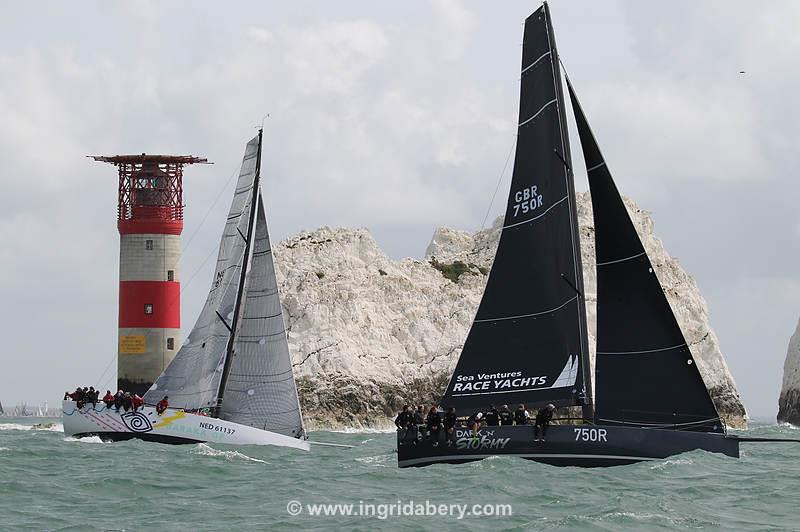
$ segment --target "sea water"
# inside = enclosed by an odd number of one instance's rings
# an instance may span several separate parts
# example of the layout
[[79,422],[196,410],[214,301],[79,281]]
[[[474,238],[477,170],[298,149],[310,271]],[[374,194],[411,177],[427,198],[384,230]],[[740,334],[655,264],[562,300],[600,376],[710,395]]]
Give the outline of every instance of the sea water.
[[[58,419],[52,427],[33,427],[43,419],[0,418],[0,530],[327,530],[607,530],[800,530],[800,443],[742,444],[741,460],[698,451],[655,462],[600,469],[560,468],[512,458],[492,458],[469,464],[397,469],[394,434],[377,432],[312,432],[311,439],[350,445],[354,448],[314,447],[312,453],[272,447],[233,447],[205,444],[173,446],[135,441],[103,444],[97,437],[80,440],[65,437]],[[752,436],[800,437],[800,429],[759,425],[745,432]]]

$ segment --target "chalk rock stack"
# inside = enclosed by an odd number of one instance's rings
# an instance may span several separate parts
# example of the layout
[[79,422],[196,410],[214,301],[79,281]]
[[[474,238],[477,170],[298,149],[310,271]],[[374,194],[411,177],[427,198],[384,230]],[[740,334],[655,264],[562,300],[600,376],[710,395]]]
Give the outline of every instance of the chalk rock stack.
[[[390,426],[390,418],[405,404],[432,404],[440,398],[456,362],[482,294],[498,240],[502,220],[498,219],[491,228],[473,233],[445,228],[436,229],[423,260],[405,259],[397,262],[384,255],[367,229],[333,229],[325,227],[290,238],[276,247],[275,253],[294,368],[305,414],[311,428]],[[651,217],[626,198],[626,203],[717,407],[730,426],[745,426],[747,414],[709,323],[707,305],[692,278],[666,253],[660,240],[654,235]],[[596,291],[593,224],[589,194],[577,195],[591,349],[593,358]]]
[[786,360],[785,359],[782,387],[779,400],[779,412],[777,418],[779,422],[785,422],[800,426],[800,322],[797,327],[789,342]]

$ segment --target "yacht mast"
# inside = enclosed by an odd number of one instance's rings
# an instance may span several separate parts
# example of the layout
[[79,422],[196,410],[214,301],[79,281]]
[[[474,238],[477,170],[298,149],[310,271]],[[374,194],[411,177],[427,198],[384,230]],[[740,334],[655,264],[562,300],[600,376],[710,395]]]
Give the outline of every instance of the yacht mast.
[[228,339],[224,363],[217,396],[217,401],[212,413],[213,417],[219,417],[226,385],[230,371],[234,350],[236,332],[238,328],[247,272],[255,226],[255,220],[260,179],[263,129],[259,129],[256,165],[252,191],[247,234],[245,238],[245,247],[236,301],[234,307],[234,313],[230,327],[231,334]]

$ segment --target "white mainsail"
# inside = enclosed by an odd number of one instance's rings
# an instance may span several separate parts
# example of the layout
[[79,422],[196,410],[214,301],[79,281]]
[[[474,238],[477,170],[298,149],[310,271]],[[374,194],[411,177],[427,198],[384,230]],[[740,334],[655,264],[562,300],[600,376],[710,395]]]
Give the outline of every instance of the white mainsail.
[[230,372],[226,383],[220,417],[230,421],[298,438],[304,435],[303,422],[291,362],[263,201],[259,196],[252,260],[248,272],[241,317],[235,340],[233,357]]
[[234,309],[238,296],[240,274],[245,256],[245,237],[249,232],[250,207],[259,151],[259,138],[255,137],[247,144],[234,196],[220,244],[214,279],[205,304],[194,326],[187,339],[173,360],[145,395],[146,404],[154,404],[165,396],[169,396],[170,405],[181,408],[190,409],[213,407],[216,403]]
[[[260,134],[248,143],[235,193],[221,242],[214,281],[205,305],[185,344],[145,396],[146,403],[154,404],[165,395],[169,397],[170,406],[191,410],[207,408],[220,419],[296,438],[305,438],[302,416],[292,369],[266,218],[258,183]],[[258,197],[256,213],[251,212],[252,203]]]

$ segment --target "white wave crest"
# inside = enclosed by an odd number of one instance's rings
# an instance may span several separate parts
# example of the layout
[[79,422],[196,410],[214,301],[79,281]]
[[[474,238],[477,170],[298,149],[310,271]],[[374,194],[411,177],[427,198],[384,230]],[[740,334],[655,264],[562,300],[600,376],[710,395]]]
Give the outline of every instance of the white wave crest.
[[200,443],[194,448],[193,453],[203,456],[221,457],[230,461],[237,460],[243,460],[266,464],[266,461],[251,457],[237,451],[226,451],[215,449],[204,443]]
[[650,467],[651,470],[659,470],[674,466],[685,465],[691,465],[695,463],[689,458],[673,458],[671,459],[665,459],[661,461],[656,462],[652,465]]
[[367,465],[379,467],[387,467],[387,465],[394,465],[394,458],[393,454],[386,454],[380,455],[356,458],[356,461],[360,462]]
[[393,428],[362,428],[346,427],[346,428],[328,431],[328,432],[350,434],[382,434],[395,433],[397,429]]
[[91,436],[79,438],[75,438],[70,436],[64,438],[64,441],[69,442],[75,442],[95,444],[101,444],[106,443],[98,436]]
[[10,451],[10,448],[4,447],[0,447],[0,451]]
[[63,425],[59,423],[46,423],[29,425],[25,424],[11,423],[0,423],[0,430],[34,431],[40,431],[63,432]]

